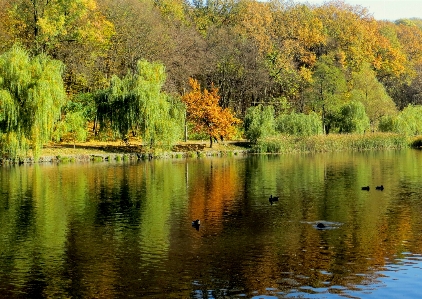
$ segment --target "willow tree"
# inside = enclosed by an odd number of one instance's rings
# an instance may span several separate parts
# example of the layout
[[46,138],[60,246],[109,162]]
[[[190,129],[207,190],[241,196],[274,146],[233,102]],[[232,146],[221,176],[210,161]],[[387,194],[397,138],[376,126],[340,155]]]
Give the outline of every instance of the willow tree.
[[62,78],[63,64],[56,60],[51,60],[46,55],[41,55],[31,58],[26,51],[15,45],[11,50],[0,56],[0,147],[2,155],[14,158],[25,154],[28,149],[32,148],[34,156],[38,157],[43,144],[50,140],[54,124],[60,117],[61,108],[65,102],[66,95]]
[[163,65],[159,63],[151,63],[145,60],[140,60],[137,65],[137,72],[128,74],[122,78],[115,76],[112,77],[109,88],[101,91],[95,95],[95,99],[97,107],[97,115],[101,130],[109,128],[123,139],[130,131],[134,131],[143,138],[145,144],[152,146],[158,145],[165,146],[169,146],[181,137],[184,120],[184,110],[183,105],[172,98],[161,90],[165,80],[165,69]]

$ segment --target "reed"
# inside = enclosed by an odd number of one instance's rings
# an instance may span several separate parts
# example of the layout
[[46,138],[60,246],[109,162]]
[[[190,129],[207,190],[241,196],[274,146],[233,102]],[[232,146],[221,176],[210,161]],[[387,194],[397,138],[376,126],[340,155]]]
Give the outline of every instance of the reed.
[[251,152],[256,153],[284,153],[323,152],[354,151],[375,150],[396,149],[405,148],[411,146],[411,140],[405,136],[400,134],[386,133],[373,133],[369,134],[338,134],[320,135],[305,137],[301,137],[282,135],[275,137],[260,139],[251,147]]

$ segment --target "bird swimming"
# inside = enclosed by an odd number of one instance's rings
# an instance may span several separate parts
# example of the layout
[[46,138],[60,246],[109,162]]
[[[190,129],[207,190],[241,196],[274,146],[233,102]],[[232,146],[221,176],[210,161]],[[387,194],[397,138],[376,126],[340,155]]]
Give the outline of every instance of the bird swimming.
[[381,190],[381,192],[384,188],[382,184],[381,186],[376,186],[376,190]]
[[370,189],[370,187],[369,186],[365,186],[360,189],[365,190],[369,191]]
[[269,198],[269,201],[272,206],[273,202],[275,202],[279,200],[279,197],[273,197],[272,194]]
[[199,230],[200,224],[200,220],[198,219],[193,221],[192,222],[192,227],[193,227],[197,230]]
[[316,225],[318,229],[326,228],[326,224],[325,226],[324,224],[320,222]]

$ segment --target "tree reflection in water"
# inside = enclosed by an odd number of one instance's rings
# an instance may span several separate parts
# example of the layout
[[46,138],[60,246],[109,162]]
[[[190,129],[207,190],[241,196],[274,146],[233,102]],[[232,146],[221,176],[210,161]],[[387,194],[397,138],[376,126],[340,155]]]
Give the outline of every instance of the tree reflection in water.
[[[421,152],[412,150],[403,151],[309,155],[259,156],[148,161],[134,164],[125,162],[0,167],[0,297],[17,298],[23,297],[134,298],[283,298],[287,297],[326,298],[374,298],[386,295],[413,298],[421,275],[422,231],[422,202],[420,197],[422,184]],[[201,219],[200,230],[192,229],[192,219]],[[279,201],[271,206],[268,199],[271,194],[277,194]],[[361,192],[361,186],[371,186],[369,192]],[[382,185],[386,188],[380,192],[374,187]]]

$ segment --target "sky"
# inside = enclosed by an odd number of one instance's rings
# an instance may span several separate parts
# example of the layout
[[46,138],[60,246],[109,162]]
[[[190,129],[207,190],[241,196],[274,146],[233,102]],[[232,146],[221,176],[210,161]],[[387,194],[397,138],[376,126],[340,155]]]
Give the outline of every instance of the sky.
[[[352,5],[359,5],[368,9],[369,12],[373,15],[376,20],[385,20],[394,21],[398,19],[409,18],[422,18],[422,0],[356,0],[344,0],[345,3]],[[330,1],[324,0],[301,0],[299,1],[293,1],[295,2],[315,4],[319,5]]]

